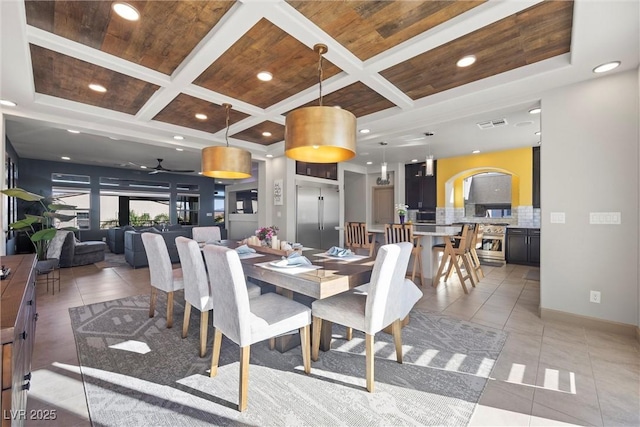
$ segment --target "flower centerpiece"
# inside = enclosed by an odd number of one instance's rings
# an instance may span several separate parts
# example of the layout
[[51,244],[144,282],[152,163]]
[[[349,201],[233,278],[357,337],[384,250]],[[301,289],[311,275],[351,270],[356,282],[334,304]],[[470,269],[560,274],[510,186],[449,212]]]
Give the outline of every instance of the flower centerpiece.
[[395,207],[397,213],[399,217],[400,223],[403,224],[404,222],[405,217],[407,213],[408,205],[402,204],[396,204]]
[[279,230],[277,226],[273,225],[272,226],[262,227],[256,230],[256,236],[260,239],[262,246],[271,246],[271,241],[273,237],[277,235],[278,230]]

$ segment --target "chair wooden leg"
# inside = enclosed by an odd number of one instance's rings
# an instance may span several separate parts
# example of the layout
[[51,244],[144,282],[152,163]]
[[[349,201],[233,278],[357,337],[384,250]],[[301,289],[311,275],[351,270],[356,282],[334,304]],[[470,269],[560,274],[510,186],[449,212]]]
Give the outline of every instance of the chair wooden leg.
[[392,323],[392,331],[395,345],[397,362],[401,364],[403,363],[402,340],[402,320],[398,319]]
[[155,312],[155,307],[157,296],[157,291],[155,287],[151,286],[150,302],[149,313],[149,317],[153,319]]
[[421,250],[420,252],[419,250],[416,256],[419,271],[420,281],[420,285],[421,287],[424,285],[423,278],[423,274]]
[[204,357],[206,353],[206,348],[208,329],[208,322],[209,312],[205,310],[201,312],[200,327],[200,357]]
[[310,329],[310,325],[307,325],[299,329],[300,333],[302,352],[304,370],[306,374],[310,374],[311,365],[310,354],[311,350]]
[[173,324],[173,305],[174,291],[169,291],[167,297],[167,322],[166,327],[168,328],[172,328]]
[[312,348],[311,359],[314,361],[318,361],[320,343],[322,324],[322,319],[314,316],[313,319],[312,334],[313,332],[312,344]]
[[190,318],[191,308],[191,304],[187,302],[185,302],[185,308],[183,321],[182,338],[186,338],[187,336]]
[[473,263],[471,259],[471,257],[469,253],[464,253],[466,254],[462,255],[463,262],[467,271],[467,275],[471,281],[472,287],[476,287],[476,284],[478,280],[476,274],[476,273],[473,267]]
[[433,280],[433,287],[437,287],[438,284],[444,272],[444,268],[446,264],[451,262],[451,256],[449,250],[445,248],[437,273]]
[[217,328],[215,328],[214,333],[214,338],[212,354],[212,358],[210,372],[210,377],[215,377],[217,374],[222,338],[222,332]]
[[349,327],[346,327],[346,340],[351,341],[353,337],[353,328]]
[[243,411],[247,408],[248,396],[248,375],[250,355],[250,346],[246,346],[240,348],[240,362],[239,385],[240,383],[239,392],[239,402],[238,409],[241,413]]
[[366,353],[365,357],[366,363],[366,387],[369,392],[374,392],[374,356],[373,352],[374,342],[374,335],[365,334],[365,345]]
[[463,276],[457,259],[454,262],[454,266],[460,282],[462,286],[463,290],[465,294],[468,294],[468,290],[465,283],[465,276]]

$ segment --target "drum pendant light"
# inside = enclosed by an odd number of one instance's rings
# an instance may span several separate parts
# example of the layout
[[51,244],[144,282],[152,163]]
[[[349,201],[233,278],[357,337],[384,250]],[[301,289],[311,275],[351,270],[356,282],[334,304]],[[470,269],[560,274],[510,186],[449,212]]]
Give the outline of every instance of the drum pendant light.
[[242,179],[251,177],[251,152],[242,149],[229,146],[228,136],[229,128],[229,117],[231,106],[230,104],[225,103],[221,105],[226,108],[226,130],[225,134],[226,146],[213,146],[207,147],[202,150],[202,174],[209,177],[227,179]]
[[356,156],[356,118],[352,113],[337,107],[322,106],[322,55],[328,51],[327,46],[323,44],[316,44],[313,50],[319,54],[318,70],[319,74],[319,106],[305,107],[293,111],[287,114],[285,122],[285,155],[290,158],[304,162],[321,163],[334,163],[348,160]]

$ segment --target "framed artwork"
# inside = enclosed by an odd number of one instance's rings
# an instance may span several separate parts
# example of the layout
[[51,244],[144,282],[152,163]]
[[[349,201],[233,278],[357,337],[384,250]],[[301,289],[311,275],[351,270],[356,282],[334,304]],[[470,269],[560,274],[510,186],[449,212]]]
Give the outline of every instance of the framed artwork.
[[274,205],[283,205],[283,181],[282,179],[281,179],[274,180],[273,194],[274,196]]

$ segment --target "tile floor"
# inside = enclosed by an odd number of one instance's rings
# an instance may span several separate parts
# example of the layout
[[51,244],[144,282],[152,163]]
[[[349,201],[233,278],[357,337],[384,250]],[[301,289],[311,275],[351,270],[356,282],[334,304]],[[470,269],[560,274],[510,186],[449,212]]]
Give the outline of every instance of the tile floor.
[[[474,323],[507,331],[509,336],[481,399],[470,421],[472,426],[538,426],[559,425],[640,426],[640,346],[634,338],[595,331],[540,319],[537,314],[539,299],[539,282],[523,279],[530,267],[507,265],[503,267],[484,267],[486,277],[466,296],[455,278],[434,288],[423,287],[424,296],[414,309],[439,312]],[[28,401],[28,410],[56,409],[56,421],[27,421],[26,426],[89,426],[88,414],[68,312],[69,307],[94,303],[149,292],[148,270],[123,267],[100,269],[92,265],[61,270],[61,290],[53,295],[42,282],[38,284],[38,320],[33,362],[33,379]]]

